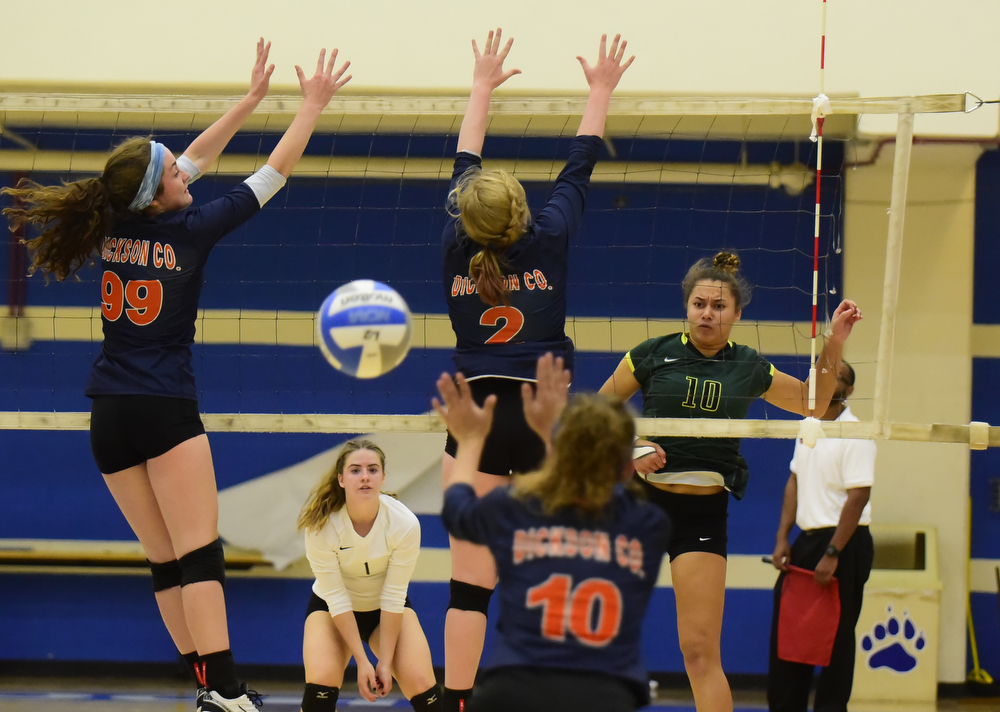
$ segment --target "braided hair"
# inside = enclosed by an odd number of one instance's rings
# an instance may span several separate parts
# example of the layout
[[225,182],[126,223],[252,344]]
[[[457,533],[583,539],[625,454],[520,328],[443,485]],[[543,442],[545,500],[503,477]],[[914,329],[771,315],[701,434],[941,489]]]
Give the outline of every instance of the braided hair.
[[476,286],[481,300],[488,305],[508,304],[507,287],[503,272],[505,251],[525,233],[530,217],[524,188],[513,176],[502,170],[470,170],[463,175],[449,197],[449,203],[455,205],[464,233],[483,248],[469,261],[469,276]]

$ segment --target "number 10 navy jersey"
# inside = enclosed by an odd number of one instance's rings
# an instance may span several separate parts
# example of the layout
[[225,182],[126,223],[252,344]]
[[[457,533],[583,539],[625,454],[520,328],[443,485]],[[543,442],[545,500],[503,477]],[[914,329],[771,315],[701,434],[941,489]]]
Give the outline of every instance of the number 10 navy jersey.
[[[572,142],[566,164],[556,181],[546,205],[536,214],[524,234],[500,256],[510,303],[492,307],[481,300],[474,284],[469,277],[469,261],[484,248],[463,233],[459,216],[450,215],[443,233],[444,267],[444,287],[451,321],[457,341],[454,357],[456,368],[468,378],[492,376],[534,380],[538,357],[548,352],[564,358],[566,367],[573,369],[573,343],[565,334],[568,247],[580,228],[590,179],[602,142],[598,136],[577,136]],[[481,158],[463,151],[456,156],[451,184],[453,190],[459,178],[468,171],[481,169]],[[449,203],[449,213],[457,213],[457,207]]]
[[571,509],[545,516],[537,500],[515,498],[510,487],[497,488],[483,498],[477,498],[471,485],[457,484],[447,489],[442,517],[450,534],[489,547],[497,563],[501,612],[497,626],[498,640],[487,662],[487,668],[525,666],[595,672],[624,678],[642,700],[648,697],[647,678],[640,651],[642,621],[659,572],[669,536],[670,525],[664,512],[618,485],[605,512],[597,518],[585,518]]

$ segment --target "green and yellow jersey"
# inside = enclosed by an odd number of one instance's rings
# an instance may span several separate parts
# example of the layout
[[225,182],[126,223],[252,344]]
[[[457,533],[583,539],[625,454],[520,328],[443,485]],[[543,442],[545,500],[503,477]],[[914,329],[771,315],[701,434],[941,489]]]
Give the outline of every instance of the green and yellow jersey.
[[[752,403],[770,388],[775,371],[774,367],[754,349],[730,342],[713,357],[705,357],[689,340],[687,334],[678,333],[647,340],[629,351],[625,358],[641,388],[643,399],[643,416],[651,418],[703,418],[744,419]],[[666,453],[666,464],[659,472],[646,478],[654,482],[675,482],[697,484],[724,484],[737,500],[743,498],[749,474],[747,464],[739,452],[740,439],[730,438],[653,437]]]

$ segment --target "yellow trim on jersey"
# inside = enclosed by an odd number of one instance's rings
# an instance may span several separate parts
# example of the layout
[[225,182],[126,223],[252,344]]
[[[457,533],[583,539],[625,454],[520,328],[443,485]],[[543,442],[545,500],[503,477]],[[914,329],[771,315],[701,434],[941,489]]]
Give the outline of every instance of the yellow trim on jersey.
[[635,367],[633,363],[631,358],[630,351],[625,354],[625,359],[631,371],[634,373],[635,369]]
[[[688,332],[681,332],[681,340],[682,344],[686,345],[689,340],[688,336]],[[733,347],[737,344],[731,340],[727,340],[727,344],[729,347]]]
[[769,363],[770,367],[770,373],[769,375],[773,378],[776,372],[776,369],[773,363]]

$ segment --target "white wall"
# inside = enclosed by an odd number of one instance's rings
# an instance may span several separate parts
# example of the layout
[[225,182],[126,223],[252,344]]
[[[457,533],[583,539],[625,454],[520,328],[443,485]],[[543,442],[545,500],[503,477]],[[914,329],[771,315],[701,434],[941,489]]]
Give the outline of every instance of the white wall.
[[[525,72],[509,82],[509,92],[585,92],[586,86],[574,56],[595,57],[600,32],[622,32],[639,58],[621,84],[620,93],[668,95],[744,94],[815,96],[819,91],[821,0],[622,0],[612,3],[589,0],[509,0],[488,3],[435,0],[283,0],[174,0],[168,4],[146,0],[50,0],[41,12],[37,3],[4,2],[0,65],[0,90],[63,86],[135,84],[149,92],[165,86],[237,89],[245,83],[259,34],[274,40],[275,91],[293,91],[295,62],[309,68],[320,45],[336,45],[354,62],[352,91],[362,93],[395,91],[440,93],[466,90],[472,72],[470,41],[498,24],[517,40],[509,63]],[[996,98],[1000,83],[1000,55],[995,50],[995,28],[1000,26],[1000,4],[993,0],[832,0],[828,2],[826,94],[873,96],[974,92],[984,98]],[[996,136],[998,110],[992,105],[971,115],[920,117],[918,134]],[[865,131],[892,133],[893,118],[869,117],[862,120]]]

